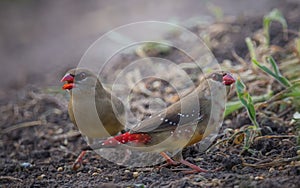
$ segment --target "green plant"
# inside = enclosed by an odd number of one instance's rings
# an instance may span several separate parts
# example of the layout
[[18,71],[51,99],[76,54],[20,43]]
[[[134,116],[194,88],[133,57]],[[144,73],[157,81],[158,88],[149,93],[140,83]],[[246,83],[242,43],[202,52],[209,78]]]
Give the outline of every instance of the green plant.
[[[225,117],[242,108],[243,106],[243,105],[240,100],[236,101],[230,101],[227,103],[226,104],[226,108],[224,116],[225,116]],[[252,102],[255,104],[259,102],[263,102],[269,99],[273,96],[273,91],[269,90],[268,91],[266,94],[259,96],[252,96]]]
[[244,133],[244,140],[243,151],[249,151],[249,149],[253,141],[256,136],[260,135],[260,129],[256,119],[256,112],[252,98],[248,91],[247,92],[246,87],[244,83],[239,79],[236,82],[236,89],[237,95],[239,99],[242,104],[246,109],[249,117],[251,121],[253,124],[253,126],[251,126],[247,127],[243,133]]
[[248,49],[249,51],[249,52],[251,59],[256,60],[256,58],[257,60],[256,55],[253,42],[250,38],[251,37],[246,37],[245,41]]
[[259,128],[259,126],[256,120],[256,112],[255,110],[253,101],[251,96],[248,91],[247,93],[246,87],[243,82],[239,79],[236,82],[236,89],[237,95],[239,99],[244,106],[247,110],[247,112],[251,121],[255,127],[255,128]]
[[266,40],[266,47],[268,47],[270,43],[270,37],[269,33],[270,29],[270,26],[273,21],[277,21],[278,22],[282,25],[284,34],[284,37],[287,38],[287,23],[284,17],[281,12],[277,9],[273,9],[271,12],[264,16],[263,21],[263,29]]
[[273,69],[273,71],[271,70],[267,67],[258,62],[256,59],[252,59],[252,62],[262,70],[273,77],[274,78],[280,83],[286,87],[289,87],[293,85],[281,74],[277,65],[277,64],[273,58],[274,57],[267,57],[267,62],[270,63]]
[[[299,37],[295,39],[295,45],[296,51],[299,57],[300,55],[300,37]],[[298,35],[300,36],[300,31]]]
[[290,97],[292,98],[293,103],[297,110],[300,110],[300,89],[299,84],[300,86],[300,80],[297,80],[293,82],[291,82],[280,73],[278,66],[273,57],[268,57],[267,60],[267,62],[271,64],[271,66],[273,69],[273,71],[267,67],[263,65],[256,60],[252,60],[252,62],[262,70],[273,77],[274,78],[286,88],[286,89],[281,92],[278,94],[276,96],[277,99],[282,99]]

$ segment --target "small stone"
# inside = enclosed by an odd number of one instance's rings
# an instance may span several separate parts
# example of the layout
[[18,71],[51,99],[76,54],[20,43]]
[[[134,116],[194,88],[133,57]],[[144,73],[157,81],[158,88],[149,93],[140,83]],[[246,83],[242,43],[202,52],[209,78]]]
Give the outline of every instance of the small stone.
[[91,174],[93,175],[91,176],[98,176],[100,174],[96,172],[95,172]]
[[58,174],[57,173],[56,178],[60,178],[64,176],[62,174]]
[[147,187],[143,184],[134,184],[134,187],[138,188],[142,188]]
[[263,180],[265,178],[261,176],[257,176],[253,179],[257,181],[259,180]]
[[273,173],[275,170],[272,166],[269,170],[269,173]]
[[214,178],[213,180],[212,178],[212,186],[215,187],[220,185],[221,184],[221,180],[219,179]]
[[300,150],[297,150],[297,155],[300,155]]
[[157,81],[153,82],[152,86],[153,84],[153,88],[157,89],[161,87],[161,82]]
[[128,173],[131,171],[127,169],[123,172]]
[[196,162],[203,161],[205,159],[201,157],[197,157],[199,158],[192,159]]
[[300,161],[295,161],[295,165],[294,163],[295,166],[300,166]]
[[42,174],[36,178],[39,180],[41,180],[47,176],[44,174]]
[[138,172],[133,172],[133,177],[136,178],[140,175],[139,174]]
[[102,173],[102,169],[98,168],[94,170],[96,171],[94,172],[101,173]]
[[225,125],[226,123],[227,125],[232,123],[232,120],[228,119],[224,121]]
[[59,172],[61,172],[65,169],[62,167],[58,167],[57,170]]
[[21,164],[20,163],[21,167],[26,168],[32,167],[32,164],[27,162],[22,163]]

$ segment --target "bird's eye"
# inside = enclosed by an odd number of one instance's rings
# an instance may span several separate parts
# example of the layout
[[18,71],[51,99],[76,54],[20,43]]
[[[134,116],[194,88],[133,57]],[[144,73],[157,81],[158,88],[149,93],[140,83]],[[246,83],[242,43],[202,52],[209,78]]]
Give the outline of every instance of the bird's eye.
[[217,80],[217,74],[213,73],[211,76],[211,77],[213,80]]
[[211,76],[211,79],[215,81],[222,81],[222,76],[223,78],[222,74],[213,73]]
[[86,73],[82,72],[80,73],[76,76],[76,80],[78,81],[82,80],[86,78]]

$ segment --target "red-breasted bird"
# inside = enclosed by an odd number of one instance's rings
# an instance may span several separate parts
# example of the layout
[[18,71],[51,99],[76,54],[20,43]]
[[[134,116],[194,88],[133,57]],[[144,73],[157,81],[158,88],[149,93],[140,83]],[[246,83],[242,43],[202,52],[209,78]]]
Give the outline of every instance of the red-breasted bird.
[[[205,77],[205,79],[201,80],[199,86],[192,92],[184,97],[179,101],[173,104],[161,112],[157,113],[142,121],[130,131],[108,139],[99,144],[95,147],[104,148],[119,147],[123,144],[128,144],[131,146],[135,146],[134,149],[149,152],[156,152],[161,154],[166,159],[169,164],[177,164],[178,162],[186,165],[193,169],[191,172],[204,172],[207,171],[187,161],[182,158],[182,149],[199,142],[211,133],[216,128],[212,124],[221,123],[225,107],[226,95],[230,86],[236,81],[229,73],[221,72],[215,72]],[[174,161],[165,153],[166,151],[173,152],[175,161]]]
[[[92,139],[97,139],[106,138],[117,134],[124,129],[125,119],[125,112],[123,104],[120,100],[105,89],[95,74],[88,70],[81,68],[69,70],[61,80],[61,82],[66,82],[62,88],[70,91],[70,98],[68,108],[69,117],[73,123],[80,131],[84,135],[88,138],[89,144],[93,144]],[[83,151],[79,156],[73,165],[73,169],[77,169],[81,166],[82,159],[86,151]]]

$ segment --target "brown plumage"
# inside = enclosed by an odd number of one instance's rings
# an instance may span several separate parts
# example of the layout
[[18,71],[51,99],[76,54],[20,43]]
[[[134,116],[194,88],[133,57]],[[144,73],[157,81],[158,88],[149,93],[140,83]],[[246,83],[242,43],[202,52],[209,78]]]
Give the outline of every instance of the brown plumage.
[[219,125],[222,121],[226,98],[226,91],[235,81],[233,77],[230,74],[222,72],[217,72],[211,74],[204,79],[200,81],[200,85],[192,92],[180,100],[161,112],[156,114],[141,122],[129,132],[111,138],[103,142],[99,147],[116,147],[121,146],[126,143],[136,146],[134,149],[148,152],[154,152],[161,153],[166,158],[167,162],[174,164],[174,161],[163,152],[167,151],[175,153],[174,159],[179,162],[189,166],[196,172],[206,171],[199,167],[182,159],[182,149],[199,142],[206,137],[216,129],[216,125]]
[[[66,82],[62,88],[70,91],[70,98],[68,107],[68,111],[70,118],[73,123],[80,131],[84,135],[88,138],[90,145],[93,139],[97,139],[106,138],[117,134],[124,129],[125,119],[125,112],[124,107],[121,101],[116,97],[106,90],[104,88],[99,80],[95,74],[90,71],[86,69],[79,68],[77,69],[72,69],[67,72],[61,81]],[[79,167],[83,156],[86,152],[84,151],[78,158],[74,165],[75,169]]]

